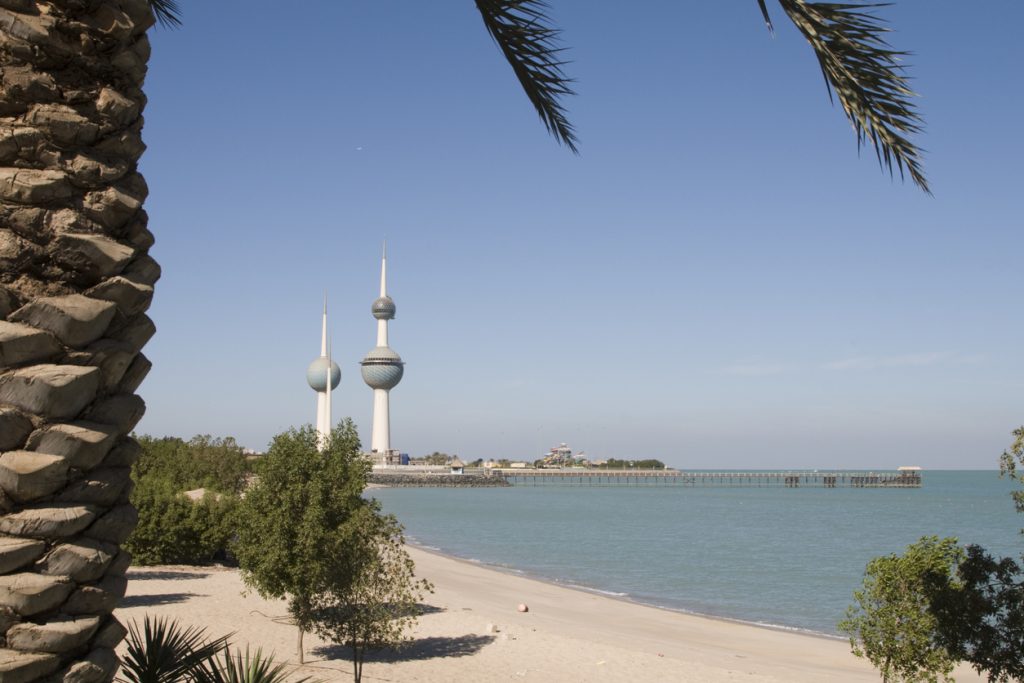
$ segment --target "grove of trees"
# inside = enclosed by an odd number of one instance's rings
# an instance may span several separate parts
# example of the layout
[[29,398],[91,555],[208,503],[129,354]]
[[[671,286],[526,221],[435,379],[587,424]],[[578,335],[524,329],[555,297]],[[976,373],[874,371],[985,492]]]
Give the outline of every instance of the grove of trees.
[[[139,458],[132,468],[134,487],[130,500],[138,511],[139,521],[134,531],[124,544],[136,564],[200,564],[227,557],[228,547],[237,527],[236,510],[250,470],[250,465],[240,446],[230,437],[225,439],[197,436],[188,441],[173,437],[156,438],[143,436],[137,439],[142,448]],[[184,492],[205,489],[205,495],[193,501]]]

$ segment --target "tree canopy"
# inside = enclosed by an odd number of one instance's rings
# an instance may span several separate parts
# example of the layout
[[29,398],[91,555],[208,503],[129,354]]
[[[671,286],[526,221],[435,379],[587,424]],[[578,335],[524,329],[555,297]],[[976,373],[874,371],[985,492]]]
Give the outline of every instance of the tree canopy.
[[867,657],[878,670],[887,683],[926,681],[952,681],[951,674],[956,661],[946,648],[935,642],[934,635],[938,627],[937,618],[930,612],[929,585],[947,585],[954,580],[955,567],[962,555],[955,538],[928,537],[908,547],[903,555],[893,554],[873,559],[866,567],[863,589],[854,593],[855,604],[848,609],[847,616],[837,627],[848,634],[853,652],[857,657]]
[[[250,472],[250,465],[240,446],[230,437],[220,439],[201,434],[187,441],[176,437],[138,437],[142,453],[132,468],[133,489],[130,499],[139,514],[138,525],[124,544],[137,564],[201,564],[217,559],[225,559],[228,542],[235,533],[235,510]],[[193,501],[184,492],[206,488],[205,496]]]
[[[1024,566],[1012,558],[996,558],[976,544],[961,548],[956,539],[930,537],[908,547],[904,554],[877,558],[867,565],[863,589],[854,593],[857,604],[849,608],[846,619],[838,627],[849,635],[855,655],[868,657],[887,681],[933,681],[948,675],[954,662],[963,660],[993,681],[1024,680]],[[1016,440],[1001,456],[1001,475],[1022,481],[1016,465],[1024,462],[1024,426],[1012,432]],[[1017,512],[1024,512],[1024,491],[1013,491]]]
[[[301,633],[314,630],[333,635],[361,647],[392,643],[411,617],[407,611],[393,612],[393,606],[407,607],[418,599],[420,584],[412,582],[412,565],[402,546],[401,527],[393,516],[381,514],[379,502],[362,497],[370,464],[360,453],[360,444],[353,421],[347,419],[334,429],[321,449],[316,431],[309,425],[277,435],[257,468],[258,478],[241,503],[236,551],[244,582],[266,598],[286,599],[289,613],[299,629],[301,662]],[[393,617],[398,620],[392,624],[381,622]]]

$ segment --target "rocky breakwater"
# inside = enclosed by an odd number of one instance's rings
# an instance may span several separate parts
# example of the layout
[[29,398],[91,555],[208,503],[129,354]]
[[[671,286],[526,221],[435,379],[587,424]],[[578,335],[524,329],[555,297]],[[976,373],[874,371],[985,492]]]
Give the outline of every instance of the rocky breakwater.
[[368,483],[374,486],[385,487],[506,487],[511,485],[501,476],[492,476],[469,474],[414,473],[372,472],[368,478]]
[[140,350],[156,329],[146,314],[161,269],[148,253],[153,241],[142,206],[148,187],[138,171],[145,100],[142,88],[151,49],[145,32],[155,21],[147,0],[92,0],[60,3],[0,0],[0,681],[7,683],[49,682],[100,683],[113,679],[118,665],[115,648],[127,631],[111,613],[126,590],[126,571],[132,558],[119,547],[136,525],[137,513],[129,503],[130,469],[141,448],[129,435],[144,413],[144,402],[135,392],[151,366]]

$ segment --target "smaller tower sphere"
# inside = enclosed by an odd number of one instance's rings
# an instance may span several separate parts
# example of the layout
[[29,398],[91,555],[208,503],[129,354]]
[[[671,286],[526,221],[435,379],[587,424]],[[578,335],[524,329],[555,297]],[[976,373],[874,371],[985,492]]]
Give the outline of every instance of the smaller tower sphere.
[[[309,365],[306,373],[306,377],[309,384],[316,392],[322,392],[326,391],[327,381],[327,371],[328,359],[324,356],[319,356]],[[341,371],[339,366],[334,361],[330,361],[331,391],[339,385],[341,377]]]
[[396,307],[394,302],[390,296],[382,296],[375,300],[372,306],[372,311],[373,317],[379,320],[389,320],[394,319],[396,311]]

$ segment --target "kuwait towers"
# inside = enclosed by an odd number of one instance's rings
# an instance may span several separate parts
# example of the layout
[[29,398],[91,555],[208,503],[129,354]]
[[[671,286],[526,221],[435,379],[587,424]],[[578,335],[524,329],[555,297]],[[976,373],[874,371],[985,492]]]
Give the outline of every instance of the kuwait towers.
[[380,294],[372,306],[372,315],[377,321],[377,344],[361,362],[361,372],[364,382],[374,390],[374,401],[371,444],[371,450],[376,456],[375,460],[383,464],[389,464],[391,460],[389,404],[389,391],[399,383],[403,376],[404,364],[399,356],[388,345],[388,321],[395,317],[396,308],[393,300],[387,295],[386,282],[386,244],[382,256],[380,287]]
[[341,371],[338,365],[331,360],[327,334],[327,311],[325,294],[322,322],[321,354],[318,358],[314,359],[308,367],[306,375],[310,386],[317,394],[317,420],[316,427],[321,448],[323,447],[332,429],[331,404],[331,393],[340,383]]

